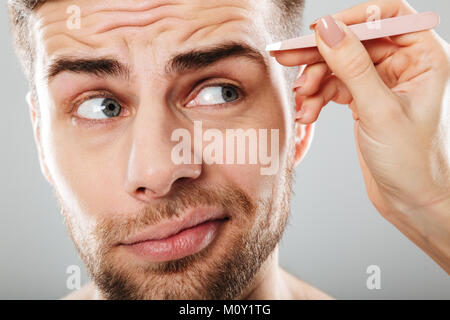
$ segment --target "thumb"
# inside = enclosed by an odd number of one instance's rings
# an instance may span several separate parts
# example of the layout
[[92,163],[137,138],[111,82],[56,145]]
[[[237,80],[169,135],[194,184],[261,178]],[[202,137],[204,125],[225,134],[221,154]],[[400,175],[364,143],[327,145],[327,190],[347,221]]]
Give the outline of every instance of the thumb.
[[368,119],[372,119],[378,115],[383,114],[382,109],[392,107],[395,97],[391,91],[385,84],[379,75],[367,51],[361,42],[349,28],[341,22],[337,21],[331,16],[326,16],[318,20],[316,27],[316,41],[320,52],[329,67],[333,72],[347,87],[351,93],[361,120]]

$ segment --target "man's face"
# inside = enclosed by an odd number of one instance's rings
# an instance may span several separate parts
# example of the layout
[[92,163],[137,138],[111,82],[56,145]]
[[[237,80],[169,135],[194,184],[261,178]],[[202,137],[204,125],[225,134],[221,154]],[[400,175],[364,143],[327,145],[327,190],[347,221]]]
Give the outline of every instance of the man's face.
[[[293,150],[292,116],[281,70],[263,51],[265,44],[272,40],[263,20],[273,9],[270,4],[260,1],[118,1],[49,1],[34,13],[36,50],[36,80],[40,111],[39,134],[42,161],[48,177],[57,193],[72,237],[94,280],[106,298],[232,298],[243,294],[278,243],[287,218]],[[269,175],[261,174],[261,158],[255,165],[248,160],[253,150],[245,149],[246,162],[200,163],[193,161],[180,163],[174,160],[174,147],[180,142],[173,139],[173,133],[182,128],[191,134],[192,142],[188,159],[197,159],[205,156],[193,140],[203,137],[194,128],[200,124],[203,130],[226,138],[227,129],[254,129],[258,136],[258,143],[267,143],[268,154],[275,149],[280,163],[277,171]],[[71,15],[67,10],[75,3],[81,14],[80,28],[69,28],[67,21]],[[272,149],[271,129],[278,129],[277,148]],[[204,149],[213,138],[203,136]],[[224,144],[222,158],[229,152]],[[266,138],[258,133],[268,131]]]

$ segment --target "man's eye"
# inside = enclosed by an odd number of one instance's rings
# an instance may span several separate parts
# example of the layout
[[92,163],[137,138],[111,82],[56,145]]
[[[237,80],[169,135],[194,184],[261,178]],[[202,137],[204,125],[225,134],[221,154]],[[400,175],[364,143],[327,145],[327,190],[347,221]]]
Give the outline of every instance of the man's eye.
[[196,98],[190,101],[186,106],[188,107],[210,105],[215,105],[233,102],[239,99],[239,93],[237,89],[232,86],[226,85],[219,85],[217,86],[213,86],[207,87],[203,89],[197,94]]
[[93,98],[95,99],[90,99],[84,102],[78,107],[77,114],[83,118],[92,119],[104,119],[113,118],[119,116],[123,107],[115,100],[110,98]]

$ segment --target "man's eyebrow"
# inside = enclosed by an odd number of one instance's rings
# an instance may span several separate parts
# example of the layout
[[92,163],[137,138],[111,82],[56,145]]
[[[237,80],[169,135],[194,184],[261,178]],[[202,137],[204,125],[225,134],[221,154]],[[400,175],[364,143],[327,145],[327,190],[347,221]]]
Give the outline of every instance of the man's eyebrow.
[[116,59],[107,57],[89,58],[82,58],[71,56],[61,56],[51,60],[47,68],[45,75],[45,78],[48,82],[58,74],[65,71],[77,73],[90,74],[98,76],[110,76],[121,77],[128,79],[130,75],[130,72],[127,66],[120,62]]
[[[229,42],[202,49],[197,49],[182,53],[176,55],[170,59],[165,68],[166,74],[179,73],[205,68],[214,64],[224,59],[232,57],[246,57],[262,65],[265,70],[269,69],[265,59],[259,51],[244,43],[234,42]],[[86,74],[90,74],[98,76],[106,76],[121,77],[127,79],[130,77],[130,71],[128,67],[116,59],[109,57],[98,57],[92,58],[69,56],[61,56],[52,59],[47,68],[45,75],[45,80],[49,81],[62,72],[69,72]]]
[[234,42],[229,42],[217,45],[208,48],[194,50],[184,53],[180,53],[173,57],[166,66],[165,73],[180,73],[205,68],[217,62],[230,57],[246,57],[260,64],[266,71],[268,68],[266,61],[262,54],[259,51],[244,43]]

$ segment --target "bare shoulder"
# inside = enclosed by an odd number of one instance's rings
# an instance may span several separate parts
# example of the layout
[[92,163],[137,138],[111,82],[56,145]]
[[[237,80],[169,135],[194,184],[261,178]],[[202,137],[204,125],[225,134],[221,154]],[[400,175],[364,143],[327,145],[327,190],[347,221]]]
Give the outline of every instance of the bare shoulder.
[[293,275],[289,273],[285,270],[281,268],[282,275],[288,288],[292,295],[292,300],[330,300],[335,299],[327,294],[316,288],[304,282]]
[[93,283],[92,282],[85,285],[78,290],[75,291],[62,298],[62,300],[94,300],[95,298],[95,287]]

